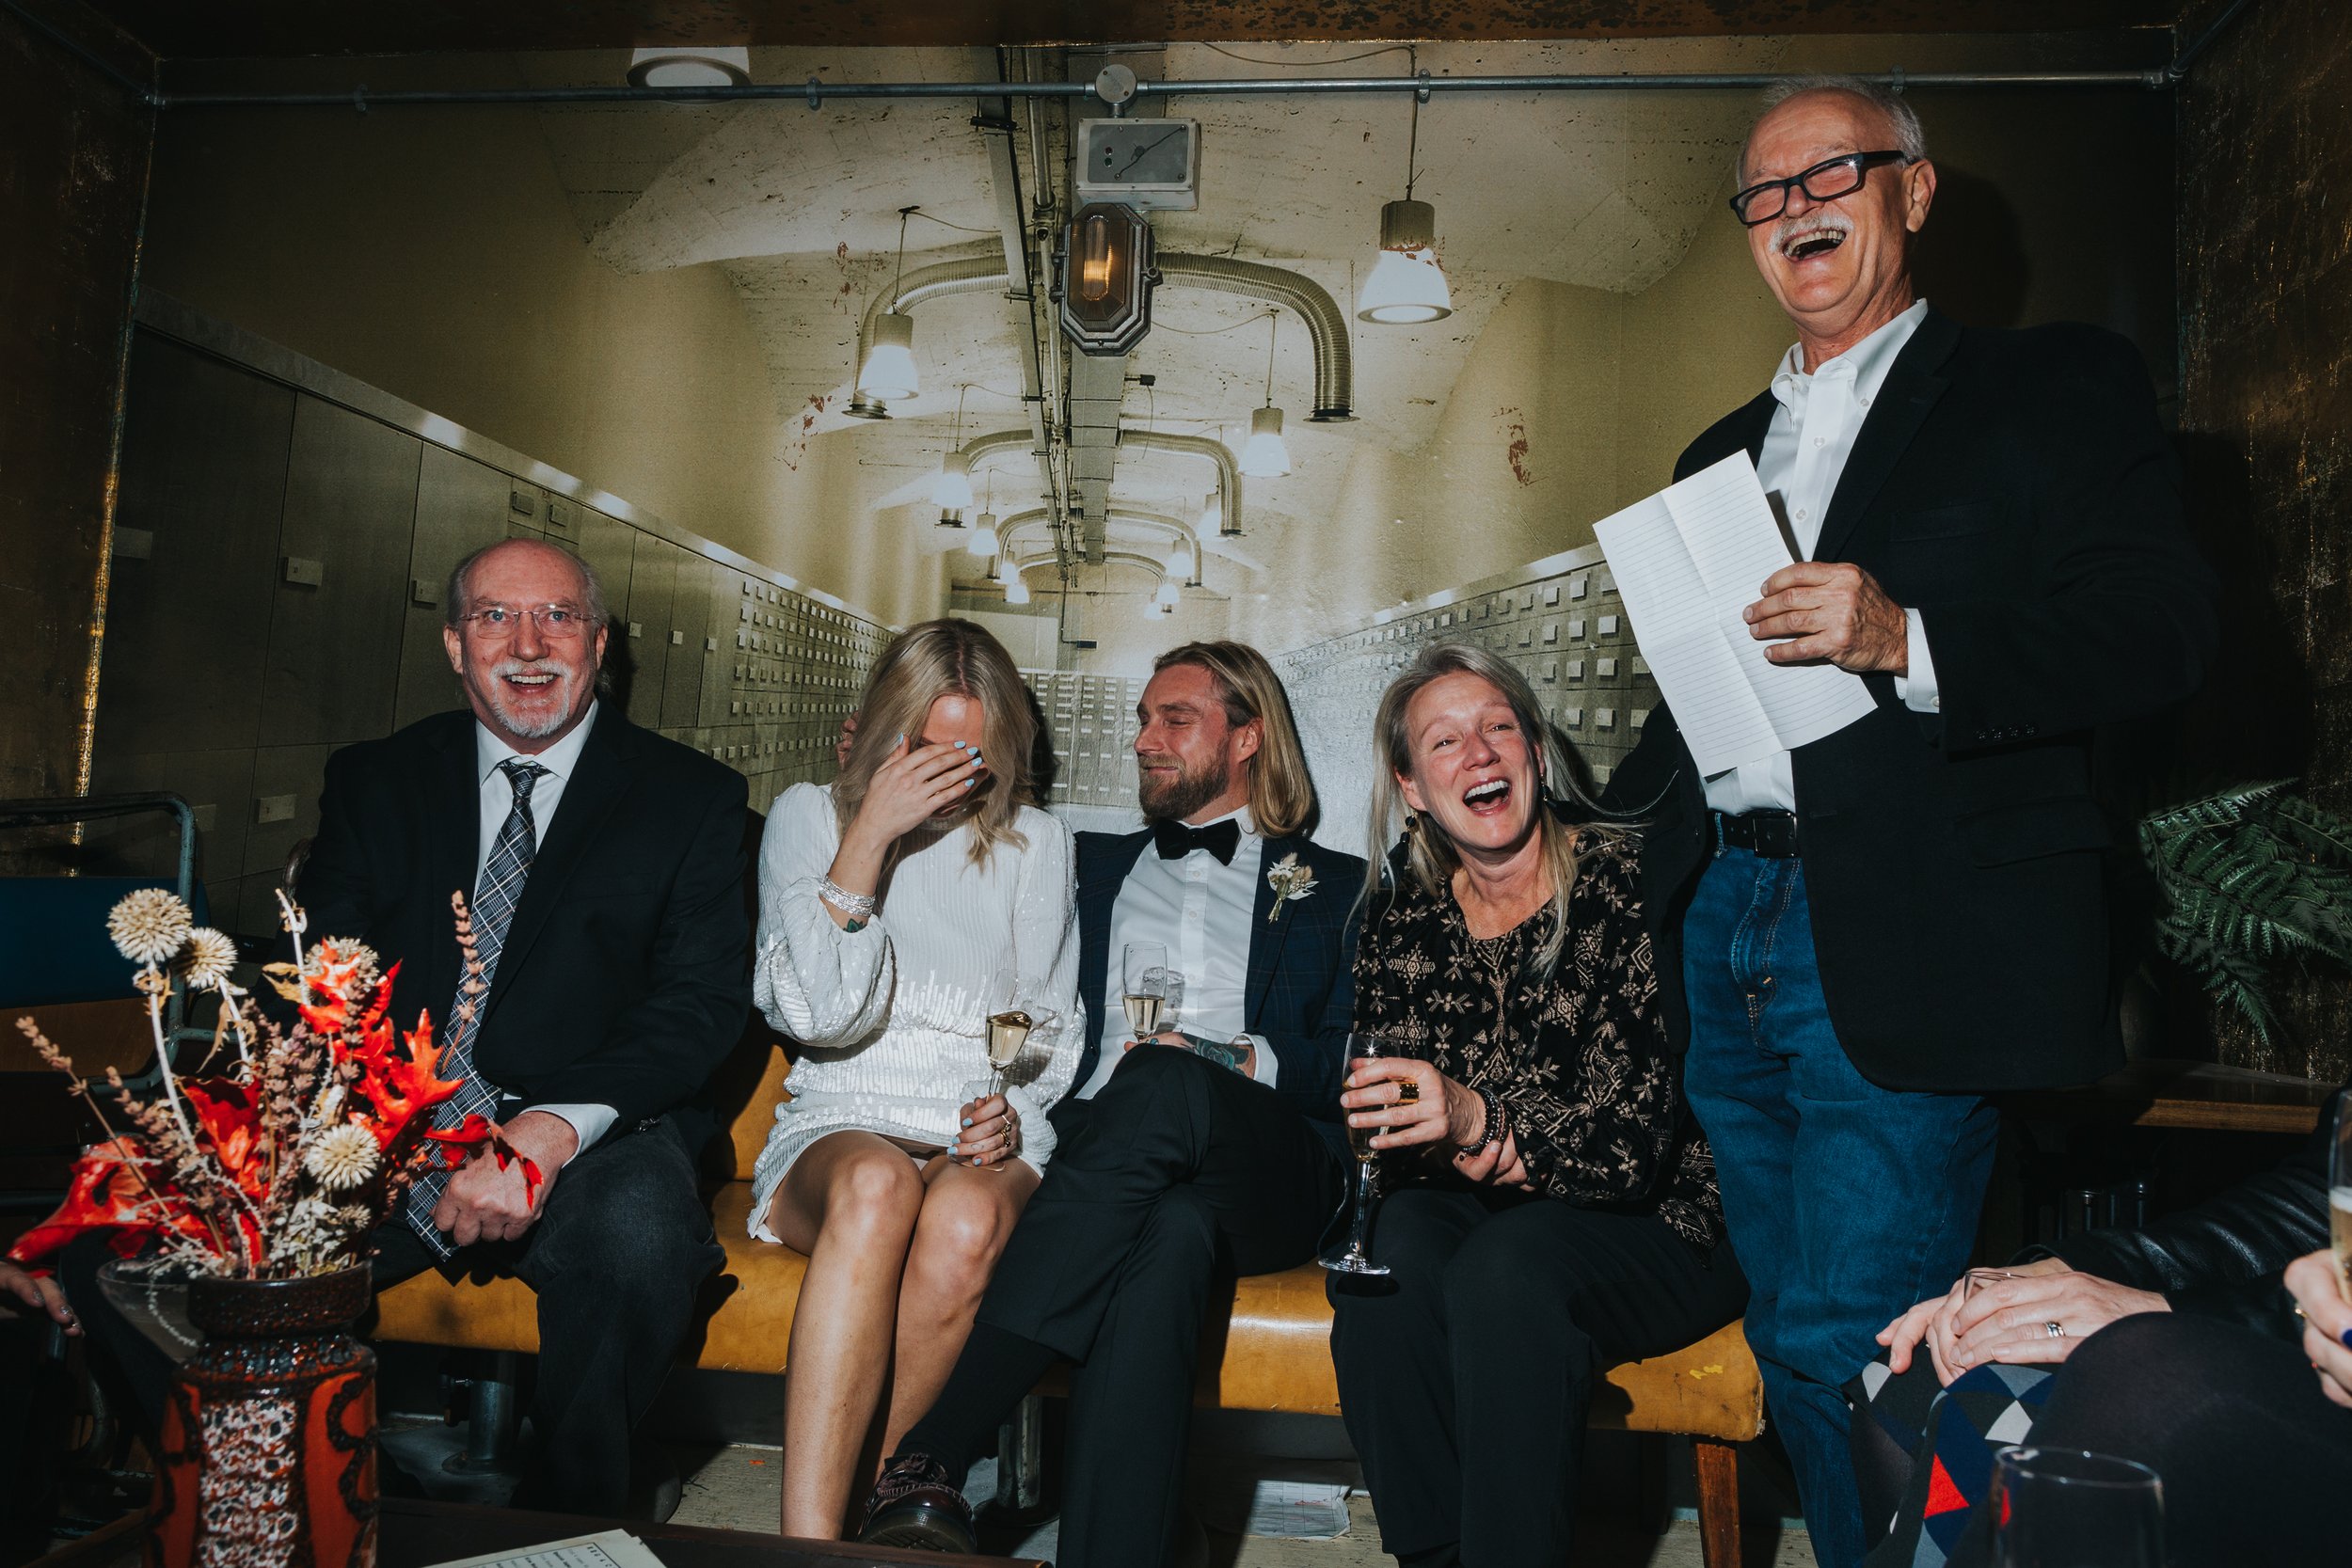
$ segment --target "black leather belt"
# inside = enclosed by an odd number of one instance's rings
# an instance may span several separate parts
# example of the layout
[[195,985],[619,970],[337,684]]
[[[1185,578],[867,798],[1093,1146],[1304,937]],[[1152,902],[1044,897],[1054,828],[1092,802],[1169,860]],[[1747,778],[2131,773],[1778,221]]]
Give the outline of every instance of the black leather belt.
[[1789,812],[1764,810],[1734,815],[1710,811],[1718,846],[1741,848],[1763,858],[1783,859],[1797,858],[1800,854],[1795,816]]

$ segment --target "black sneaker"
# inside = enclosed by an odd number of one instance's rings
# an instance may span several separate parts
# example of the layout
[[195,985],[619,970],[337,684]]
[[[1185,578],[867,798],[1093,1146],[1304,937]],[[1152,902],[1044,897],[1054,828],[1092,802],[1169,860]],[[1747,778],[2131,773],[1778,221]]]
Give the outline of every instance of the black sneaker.
[[946,1466],[925,1452],[915,1451],[895,1456],[885,1467],[869,1500],[866,1519],[857,1538],[860,1544],[970,1555],[977,1550],[970,1506]]

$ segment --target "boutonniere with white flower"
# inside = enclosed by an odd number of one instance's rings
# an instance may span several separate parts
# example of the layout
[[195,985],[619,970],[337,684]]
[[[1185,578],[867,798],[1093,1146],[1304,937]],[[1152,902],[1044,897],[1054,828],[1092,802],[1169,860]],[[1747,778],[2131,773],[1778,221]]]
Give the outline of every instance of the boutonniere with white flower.
[[1277,921],[1285,904],[1309,897],[1314,890],[1314,870],[1301,863],[1297,852],[1291,852],[1268,870],[1266,880],[1276,895],[1275,904],[1268,917],[1268,924]]

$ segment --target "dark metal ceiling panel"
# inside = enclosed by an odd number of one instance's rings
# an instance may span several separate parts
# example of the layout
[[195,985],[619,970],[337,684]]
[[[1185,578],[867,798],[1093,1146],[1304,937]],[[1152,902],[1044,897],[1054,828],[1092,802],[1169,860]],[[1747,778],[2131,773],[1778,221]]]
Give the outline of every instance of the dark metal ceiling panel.
[[1746,34],[2051,32],[2171,25],[2184,0],[1217,0],[1171,6],[1164,0],[1002,0],[995,4],[906,0],[855,7],[831,0],[87,0],[87,5],[165,57],[225,57],[603,48],[677,43],[825,46],[950,45],[1321,40],[1524,40]]

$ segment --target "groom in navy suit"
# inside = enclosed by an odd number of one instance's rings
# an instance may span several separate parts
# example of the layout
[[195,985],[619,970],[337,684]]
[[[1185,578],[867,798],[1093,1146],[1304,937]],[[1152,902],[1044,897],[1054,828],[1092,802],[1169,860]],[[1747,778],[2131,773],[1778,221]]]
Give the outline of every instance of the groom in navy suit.
[[[1089,1019],[1075,1091],[1050,1113],[1062,1137],[1055,1159],[1001,1257],[971,1337],[936,1406],[908,1433],[875,1491],[863,1541],[972,1552],[969,1517],[958,1489],[975,1452],[1053,1364],[1071,1361],[1071,1427],[1058,1559],[1067,1568],[1165,1562],[1174,1542],[1197,1354],[1213,1285],[1236,1275],[1286,1270],[1309,1259],[1344,1194],[1344,1132],[1337,1104],[1352,1006],[1353,909],[1365,863],[1304,837],[1314,800],[1284,691],[1264,657],[1244,644],[1191,643],[1162,656],[1138,705],[1139,799],[1149,828],[1126,835],[1077,834],[1080,992]],[[1156,944],[1185,984],[1174,1026],[1140,1042],[1125,1037],[1120,962],[1130,943]]]

